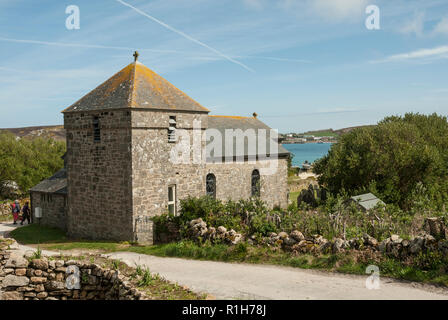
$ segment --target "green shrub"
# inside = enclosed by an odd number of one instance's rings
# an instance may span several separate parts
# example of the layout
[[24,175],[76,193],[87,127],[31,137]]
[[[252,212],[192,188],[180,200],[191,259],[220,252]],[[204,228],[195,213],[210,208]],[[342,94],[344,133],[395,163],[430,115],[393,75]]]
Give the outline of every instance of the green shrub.
[[403,117],[394,116],[385,118],[375,126],[359,128],[351,131],[340,138],[337,144],[333,145],[327,156],[317,161],[314,166],[314,172],[320,175],[318,179],[320,183],[329,189],[332,193],[337,194],[344,190],[352,194],[364,190],[372,189],[387,203],[399,204],[401,208],[410,209],[415,203],[415,194],[423,191],[418,200],[425,206],[430,206],[436,209],[440,209],[448,203],[448,125],[447,118],[436,114],[426,115],[408,113]]

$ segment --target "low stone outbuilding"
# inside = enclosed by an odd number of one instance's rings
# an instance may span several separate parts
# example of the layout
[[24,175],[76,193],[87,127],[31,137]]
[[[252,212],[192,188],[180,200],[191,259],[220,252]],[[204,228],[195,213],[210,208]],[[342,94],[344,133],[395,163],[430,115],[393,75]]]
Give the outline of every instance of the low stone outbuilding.
[[40,207],[42,212],[42,217],[40,223],[44,225],[55,227],[66,230],[67,210],[67,178],[66,169],[63,168],[49,178],[44,180],[37,185],[30,189],[31,210],[33,218],[33,222],[38,222],[34,217],[35,208]]

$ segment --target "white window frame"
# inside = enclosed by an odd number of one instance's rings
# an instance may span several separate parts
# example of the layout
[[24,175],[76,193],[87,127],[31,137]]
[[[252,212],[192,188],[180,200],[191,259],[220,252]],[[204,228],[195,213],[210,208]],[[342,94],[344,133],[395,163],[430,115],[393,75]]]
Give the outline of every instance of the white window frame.
[[[168,210],[169,214],[173,214],[174,216],[178,216],[177,209],[177,190],[176,185],[169,185],[168,188]],[[170,189],[174,190],[173,191],[173,197],[171,201],[170,200]],[[173,209],[171,213],[170,206],[173,206]]]

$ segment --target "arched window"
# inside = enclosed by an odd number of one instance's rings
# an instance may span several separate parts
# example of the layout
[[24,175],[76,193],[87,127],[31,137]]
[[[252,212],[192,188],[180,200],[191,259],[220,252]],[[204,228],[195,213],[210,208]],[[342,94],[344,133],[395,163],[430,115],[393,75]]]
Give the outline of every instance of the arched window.
[[261,190],[260,183],[260,174],[258,170],[256,169],[252,171],[251,182],[251,193],[252,197],[260,197],[260,188]]
[[210,173],[206,175],[206,194],[211,197],[214,198],[216,198],[216,178],[214,174]]

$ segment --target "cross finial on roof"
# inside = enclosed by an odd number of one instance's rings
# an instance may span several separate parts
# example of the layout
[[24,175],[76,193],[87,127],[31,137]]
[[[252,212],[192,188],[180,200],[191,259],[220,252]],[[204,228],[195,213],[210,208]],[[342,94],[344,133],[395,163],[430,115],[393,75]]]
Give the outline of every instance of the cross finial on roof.
[[139,55],[138,51],[135,51],[133,55],[134,59],[135,63],[136,62],[139,56]]

